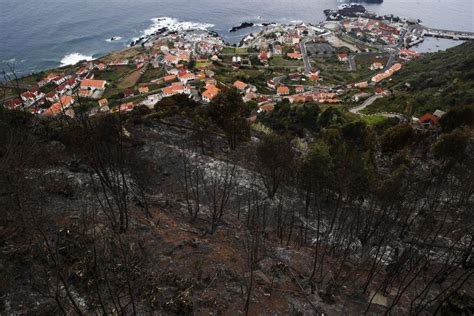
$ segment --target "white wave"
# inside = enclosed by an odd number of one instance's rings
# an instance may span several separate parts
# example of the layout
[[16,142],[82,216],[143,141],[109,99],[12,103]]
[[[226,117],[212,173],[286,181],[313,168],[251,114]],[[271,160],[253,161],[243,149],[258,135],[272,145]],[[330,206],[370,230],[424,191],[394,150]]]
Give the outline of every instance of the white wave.
[[166,27],[167,28],[172,31],[200,30],[207,30],[215,25],[211,24],[192,22],[182,22],[175,18],[167,17],[160,17],[151,19],[152,23],[150,27],[143,31],[144,36],[150,35],[154,33],[158,30]]
[[15,63],[17,61],[16,58],[11,58],[13,59],[8,59],[2,60],[2,63]]
[[119,36],[114,36],[113,39],[111,38],[106,39],[105,41],[108,42],[113,42],[122,40],[123,38]]
[[301,20],[293,20],[289,22],[292,24],[299,24],[304,22]]
[[72,54],[65,55],[61,60],[61,67],[64,66],[73,65],[81,61],[85,60],[89,61],[94,59],[93,56],[83,55],[79,53],[70,53]]

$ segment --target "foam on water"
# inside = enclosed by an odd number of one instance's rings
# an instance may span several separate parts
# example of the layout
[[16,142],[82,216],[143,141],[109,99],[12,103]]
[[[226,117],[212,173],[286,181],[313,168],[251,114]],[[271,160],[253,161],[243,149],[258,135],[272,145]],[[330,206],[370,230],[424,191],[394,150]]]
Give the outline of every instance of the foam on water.
[[109,38],[104,41],[111,43],[109,42],[116,42],[122,40],[123,38],[119,36],[112,37],[114,38],[112,41],[112,38]]
[[159,17],[151,19],[152,23],[150,27],[143,31],[143,35],[147,36],[153,34],[158,30],[166,27],[167,28],[172,31],[196,30],[207,30],[210,28],[214,27],[214,25],[210,24],[194,22],[182,22],[175,18],[167,17]]
[[80,61],[86,60],[89,61],[94,59],[93,56],[81,55],[83,54],[77,53],[72,53],[64,56],[61,60],[61,67],[64,66],[73,65],[79,62]]

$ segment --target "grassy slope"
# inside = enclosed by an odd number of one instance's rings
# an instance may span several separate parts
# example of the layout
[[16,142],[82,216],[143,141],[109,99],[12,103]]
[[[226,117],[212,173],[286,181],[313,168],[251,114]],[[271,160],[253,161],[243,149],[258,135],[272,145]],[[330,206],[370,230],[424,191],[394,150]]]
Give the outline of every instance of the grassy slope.
[[[437,109],[448,110],[454,107],[465,105],[474,104],[474,42],[469,42],[443,52],[430,54],[420,59],[410,63],[394,76],[392,81],[387,83],[386,87],[394,90],[396,95],[378,100],[366,110],[367,114],[383,111],[392,111],[419,116],[427,112],[432,112]],[[410,88],[405,87],[406,82],[410,84]]]

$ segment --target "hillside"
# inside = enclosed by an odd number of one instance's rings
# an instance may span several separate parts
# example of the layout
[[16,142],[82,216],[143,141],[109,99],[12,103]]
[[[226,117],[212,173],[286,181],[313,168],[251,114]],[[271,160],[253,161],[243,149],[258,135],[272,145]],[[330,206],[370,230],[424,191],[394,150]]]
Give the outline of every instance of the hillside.
[[[474,141],[468,126],[444,134],[431,130],[415,130],[410,126],[372,127],[358,121],[346,121],[334,110],[307,109],[317,119],[322,129],[294,131],[311,137],[296,138],[290,134],[262,134],[257,127],[247,125],[235,95],[230,92],[206,108],[198,107],[186,98],[165,99],[153,110],[142,107],[129,112],[91,117],[41,119],[20,111],[0,110],[0,313],[47,315],[71,314],[176,315],[242,314],[253,315],[355,315],[368,313],[468,315],[473,311],[473,182]],[[276,126],[304,125],[300,115],[288,108],[267,121]]]
[[366,113],[373,113],[385,111],[402,113],[419,117],[427,112],[433,113],[437,109],[446,111],[461,106],[474,104],[474,42],[468,42],[442,52],[428,54],[417,60],[410,62],[399,72],[394,75],[392,81],[384,85],[393,91],[394,95],[378,100],[366,109]]

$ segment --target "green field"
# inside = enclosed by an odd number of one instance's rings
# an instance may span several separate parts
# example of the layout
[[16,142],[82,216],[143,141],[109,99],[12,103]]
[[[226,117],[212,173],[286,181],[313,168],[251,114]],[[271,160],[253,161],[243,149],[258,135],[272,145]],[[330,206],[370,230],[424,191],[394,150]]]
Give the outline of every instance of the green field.
[[270,66],[281,67],[304,67],[304,64],[302,60],[293,60],[287,59],[281,56],[272,56],[274,57],[270,59],[269,64]]

